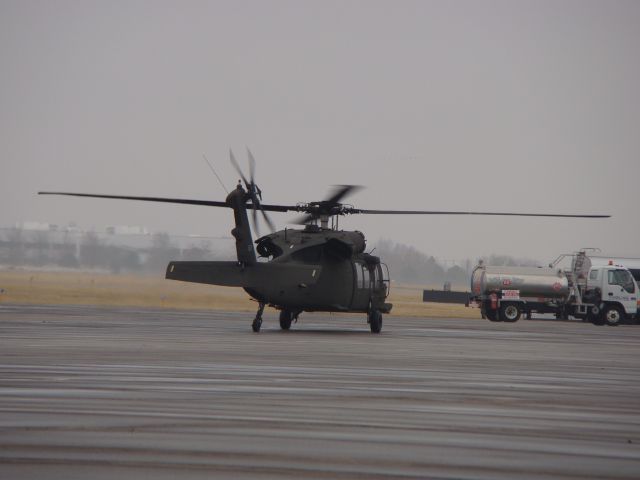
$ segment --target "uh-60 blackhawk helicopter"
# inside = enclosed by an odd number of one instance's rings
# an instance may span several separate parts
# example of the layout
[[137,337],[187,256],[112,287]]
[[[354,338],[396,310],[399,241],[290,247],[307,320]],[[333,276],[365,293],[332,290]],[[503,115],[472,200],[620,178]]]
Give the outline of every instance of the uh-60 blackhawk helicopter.
[[[280,310],[279,321],[281,329],[287,330],[303,311],[344,312],[365,312],[371,332],[380,333],[382,326],[382,314],[391,312],[392,304],[386,302],[390,286],[389,271],[378,257],[365,252],[366,239],[362,232],[339,230],[339,216],[352,214],[415,215],[489,215],[543,217],[606,218],[608,215],[579,215],[490,212],[389,210],[359,209],[340,201],[361,187],[350,185],[338,186],[330,197],[320,201],[290,205],[263,204],[261,191],[254,181],[255,161],[249,149],[250,180],[244,176],[230,150],[231,161],[242,179],[223,201],[217,201],[154,197],[108,195],[62,192],[38,192],[42,194],[145,201],[232,208],[234,215],[235,226],[231,232],[235,240],[237,261],[172,261],[167,265],[166,279],[243,288],[258,304],[258,310],[252,323],[253,332],[260,332],[263,310],[268,305]],[[294,223],[305,225],[303,229],[286,229],[277,231],[266,212],[297,212],[305,214]],[[257,232],[258,210],[273,232],[257,239],[255,251],[247,212],[252,209],[253,222]]]

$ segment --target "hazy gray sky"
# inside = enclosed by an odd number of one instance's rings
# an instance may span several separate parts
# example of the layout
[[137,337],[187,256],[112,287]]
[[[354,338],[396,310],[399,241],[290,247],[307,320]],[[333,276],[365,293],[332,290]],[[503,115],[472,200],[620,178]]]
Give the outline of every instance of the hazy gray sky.
[[[129,224],[184,234],[227,235],[232,225],[232,211],[224,209],[56,197],[37,197],[37,190],[50,189],[85,192],[223,199],[226,195],[200,157],[205,152],[230,188],[238,180],[227,159],[230,146],[245,165],[245,145],[251,148],[258,162],[257,179],[267,203],[292,203],[322,199],[331,184],[358,184],[368,187],[348,200],[360,208],[479,210],[613,214],[610,220],[572,220],[513,218],[353,216],[342,220],[342,227],[364,230],[371,246],[383,236],[442,258],[462,258],[495,252],[544,259],[585,246],[640,256],[639,178],[640,174],[640,2],[634,1],[315,1],[0,1],[0,226],[28,220],[65,224],[73,220],[83,227]],[[296,215],[272,214],[279,228]]]

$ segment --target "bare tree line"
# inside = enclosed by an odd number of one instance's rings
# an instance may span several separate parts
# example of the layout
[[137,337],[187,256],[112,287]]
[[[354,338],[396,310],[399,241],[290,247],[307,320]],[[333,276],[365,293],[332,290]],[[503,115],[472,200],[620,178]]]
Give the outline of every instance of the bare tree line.
[[[443,265],[433,256],[425,254],[414,247],[393,242],[387,239],[381,239],[377,244],[373,253],[378,256],[388,265],[393,279],[399,282],[424,285],[449,283],[458,286],[464,286],[468,284],[471,271],[479,259],[466,259],[449,267]],[[496,254],[481,258],[487,265],[506,266],[535,266],[540,263],[531,259],[516,258],[511,256]]]

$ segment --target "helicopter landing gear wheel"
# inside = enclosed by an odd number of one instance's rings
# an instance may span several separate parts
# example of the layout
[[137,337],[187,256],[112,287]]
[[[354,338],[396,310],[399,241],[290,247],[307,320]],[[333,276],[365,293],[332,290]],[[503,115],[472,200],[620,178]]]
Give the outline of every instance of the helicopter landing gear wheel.
[[382,315],[379,311],[374,309],[369,312],[368,317],[368,324],[369,322],[371,332],[376,334],[381,332],[382,326]]
[[262,322],[262,315],[265,307],[265,303],[261,303],[260,302],[258,311],[252,323],[252,328],[253,332],[259,332],[261,328]]
[[291,326],[293,315],[291,311],[289,310],[283,309],[280,313],[279,320],[280,326],[282,330],[289,330]]

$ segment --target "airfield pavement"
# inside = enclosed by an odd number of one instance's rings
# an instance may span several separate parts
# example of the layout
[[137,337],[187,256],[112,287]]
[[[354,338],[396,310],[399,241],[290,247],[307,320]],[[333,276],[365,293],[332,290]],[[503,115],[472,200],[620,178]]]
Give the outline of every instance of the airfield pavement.
[[364,478],[520,479],[537,478],[640,478],[640,326],[599,327],[574,321],[522,320],[512,325],[479,320],[385,317],[382,335],[371,335],[362,316],[305,314],[290,332],[281,332],[274,311],[266,313],[262,333],[250,332],[250,314],[79,306],[33,306],[1,305],[0,310],[0,479],[26,479]]

